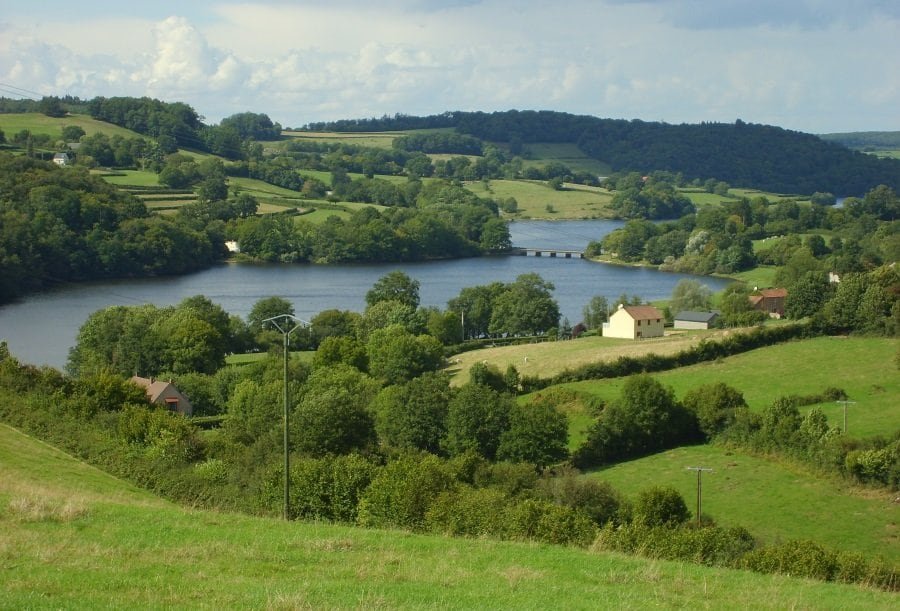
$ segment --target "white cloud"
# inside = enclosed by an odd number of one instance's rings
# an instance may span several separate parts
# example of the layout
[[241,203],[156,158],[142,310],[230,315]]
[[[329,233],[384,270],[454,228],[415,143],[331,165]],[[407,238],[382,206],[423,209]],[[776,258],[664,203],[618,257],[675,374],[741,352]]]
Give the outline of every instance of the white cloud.
[[212,121],[245,110],[265,112],[283,124],[292,126],[318,120],[403,113],[426,114],[458,109],[542,108],[606,116],[675,122],[708,120],[770,122],[808,131],[855,129],[900,129],[900,75],[889,69],[900,48],[896,35],[898,10],[876,0],[777,2],[773,0],[602,0],[574,0],[564,5],[530,0],[390,0],[377,6],[355,0],[290,2],[216,2],[197,0],[178,15],[142,8],[141,17],[106,14],[91,20],[89,0],[76,23],[56,22],[49,7],[38,21],[35,7],[22,17],[8,11],[0,30],[0,82],[46,94],[101,95],[144,95],[187,102]]

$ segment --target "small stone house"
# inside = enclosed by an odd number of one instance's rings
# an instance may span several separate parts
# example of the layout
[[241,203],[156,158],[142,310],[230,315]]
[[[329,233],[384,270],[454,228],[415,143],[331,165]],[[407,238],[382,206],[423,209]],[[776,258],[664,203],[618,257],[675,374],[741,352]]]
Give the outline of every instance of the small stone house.
[[166,407],[168,409],[179,413],[185,416],[192,416],[192,404],[172,383],[152,378],[145,378],[137,376],[133,376],[130,380],[135,384],[145,389],[147,396],[151,403]]
[[60,166],[67,166],[70,161],[68,154],[64,152],[55,153],[52,162]]
[[632,306],[619,305],[618,310],[610,317],[609,322],[603,324],[602,333],[603,337],[610,337],[630,339],[642,339],[656,337],[662,337],[664,333],[664,316],[657,308],[648,305]]
[[714,326],[719,316],[719,312],[715,311],[702,312],[696,311],[681,311],[674,318],[673,328],[678,329],[708,329]]
[[783,317],[785,312],[785,299],[787,295],[787,290],[783,288],[777,288],[775,289],[765,289],[759,290],[749,296],[750,301],[753,309],[764,312],[770,317],[779,319]]

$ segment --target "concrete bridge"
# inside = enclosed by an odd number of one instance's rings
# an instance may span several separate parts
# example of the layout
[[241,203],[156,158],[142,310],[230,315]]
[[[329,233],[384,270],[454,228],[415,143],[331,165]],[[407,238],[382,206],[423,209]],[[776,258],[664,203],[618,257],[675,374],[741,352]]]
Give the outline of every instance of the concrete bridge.
[[526,256],[562,258],[584,258],[584,251],[549,248],[537,248],[521,247],[513,246],[509,254],[521,256]]

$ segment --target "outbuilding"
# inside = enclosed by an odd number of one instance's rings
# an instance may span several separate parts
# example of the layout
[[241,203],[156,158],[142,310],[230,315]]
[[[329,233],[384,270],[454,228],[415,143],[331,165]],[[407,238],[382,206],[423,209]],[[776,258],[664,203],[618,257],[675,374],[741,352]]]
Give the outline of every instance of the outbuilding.
[[719,317],[719,311],[709,311],[705,312],[699,311],[682,311],[675,316],[673,327],[676,329],[708,329],[714,327]]

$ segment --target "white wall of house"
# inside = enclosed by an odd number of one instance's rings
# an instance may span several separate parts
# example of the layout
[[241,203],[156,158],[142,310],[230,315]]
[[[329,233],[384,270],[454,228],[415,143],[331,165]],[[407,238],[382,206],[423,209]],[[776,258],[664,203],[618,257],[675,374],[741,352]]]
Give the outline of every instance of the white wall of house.
[[633,339],[659,337],[664,336],[664,325],[662,317],[649,319],[643,318],[636,319],[629,313],[627,308],[620,308],[610,317],[608,325],[603,326],[602,334],[606,337]]

